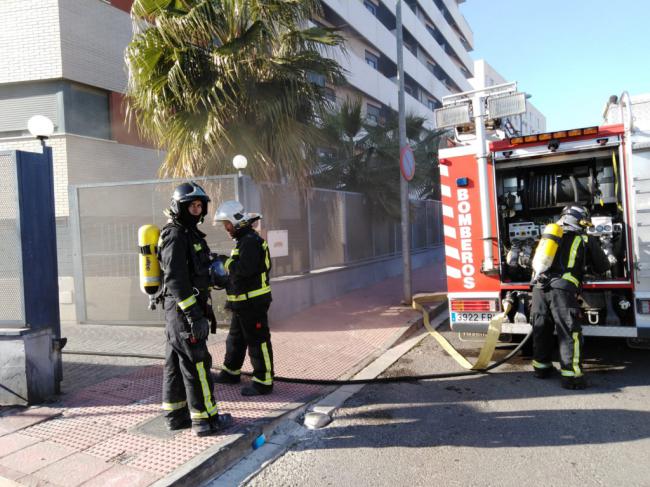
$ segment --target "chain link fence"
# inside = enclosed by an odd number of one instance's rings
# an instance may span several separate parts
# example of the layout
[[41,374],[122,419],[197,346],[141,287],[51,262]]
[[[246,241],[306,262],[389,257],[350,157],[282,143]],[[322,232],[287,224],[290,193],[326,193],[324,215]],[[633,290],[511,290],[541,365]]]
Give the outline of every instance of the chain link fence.
[[[269,240],[272,255],[273,277],[299,275],[318,269],[342,266],[396,254],[401,251],[400,222],[374,216],[367,201],[362,194],[316,189],[301,191],[282,185],[265,183],[259,185],[235,176],[196,178],[211,198],[208,221],[201,226],[212,252],[229,253],[233,243],[221,225],[211,226],[211,219],[218,204],[229,199],[241,199],[247,211],[260,211],[264,215],[258,230]],[[139,290],[137,232],[141,225],[152,223],[162,228],[167,220],[163,212],[168,206],[171,194],[181,180],[158,180],[125,183],[75,186],[71,188],[70,202],[73,262],[77,318],[79,322],[124,324],[159,323],[163,321],[162,311],[152,312],[147,309],[147,297]],[[435,246],[441,243],[441,221],[440,204],[436,201],[412,201],[412,246],[414,250]],[[223,293],[214,293],[215,308],[218,312],[223,306]]]

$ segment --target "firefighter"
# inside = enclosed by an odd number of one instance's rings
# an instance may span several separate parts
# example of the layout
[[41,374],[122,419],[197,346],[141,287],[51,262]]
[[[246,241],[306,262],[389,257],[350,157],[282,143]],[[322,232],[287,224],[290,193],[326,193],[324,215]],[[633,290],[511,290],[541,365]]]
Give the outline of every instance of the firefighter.
[[159,243],[159,254],[164,277],[164,305],[166,325],[166,353],[163,382],[163,405],[168,429],[175,430],[191,427],[194,434],[200,436],[215,434],[233,422],[230,414],[219,414],[213,393],[213,382],[210,372],[212,360],[206,344],[211,325],[209,319],[215,320],[209,301],[209,280],[210,252],[203,233],[197,228],[207,214],[209,198],[202,188],[194,182],[180,184],[174,191],[168,213],[170,219],[161,232]]
[[603,273],[609,269],[610,262],[596,239],[588,237],[585,232],[586,227],[592,226],[588,210],[580,205],[567,205],[562,212],[560,221],[563,231],[555,256],[549,269],[536,276],[533,282],[533,291],[531,307],[531,321],[533,328],[533,365],[535,378],[547,378],[554,370],[551,362],[554,340],[554,326],[558,337],[562,386],[568,389],[582,389],[586,387],[582,365],[582,352],[583,342],[581,322],[581,311],[577,298],[582,282],[585,264],[590,263],[595,273]]
[[247,349],[253,369],[253,376],[251,384],[240,389],[243,396],[263,395],[271,393],[273,388],[273,354],[267,313],[272,300],[269,276],[271,265],[269,250],[266,241],[254,230],[253,224],[262,217],[257,214],[244,213],[244,209],[240,202],[232,200],[223,203],[217,210],[214,221],[222,223],[227,233],[237,242],[229,257],[221,256],[229,276],[226,286],[227,299],[225,308],[232,312],[231,324],[226,344],[226,352],[222,368],[215,382],[233,384],[241,382],[241,370]]

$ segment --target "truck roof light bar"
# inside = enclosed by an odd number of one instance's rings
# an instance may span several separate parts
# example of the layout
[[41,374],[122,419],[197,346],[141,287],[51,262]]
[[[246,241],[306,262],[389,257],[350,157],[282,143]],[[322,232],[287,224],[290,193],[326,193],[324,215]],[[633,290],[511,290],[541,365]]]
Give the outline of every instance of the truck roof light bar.
[[522,137],[514,137],[509,139],[510,145],[518,145],[528,143],[532,143],[540,141],[549,141],[553,139],[562,139],[570,137],[574,137],[588,135],[593,135],[598,133],[598,127],[588,127],[586,128],[576,129],[544,133],[527,135]]

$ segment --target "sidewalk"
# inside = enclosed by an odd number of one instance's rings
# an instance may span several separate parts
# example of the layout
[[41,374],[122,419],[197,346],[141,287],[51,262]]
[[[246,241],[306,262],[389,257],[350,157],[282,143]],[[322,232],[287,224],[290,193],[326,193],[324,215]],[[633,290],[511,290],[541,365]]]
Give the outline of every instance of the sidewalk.
[[[263,425],[322,395],[330,389],[319,386],[275,382],[273,395],[246,399],[239,395],[239,386],[217,385],[215,393],[222,411],[232,413],[236,423],[223,435],[197,439],[188,430],[174,434],[165,430],[160,414],[162,362],[154,359],[105,357],[67,354],[64,358],[64,379],[59,402],[46,406],[4,411],[0,417],[0,485],[5,477],[23,485],[87,486],[124,485],[132,486],[197,484],[188,477],[194,469],[210,466],[212,470],[222,469],[247,453]],[[318,305],[280,322],[271,323],[276,376],[333,379],[349,376],[395,343],[418,316],[414,310],[399,304],[402,293],[402,280],[399,276]],[[86,325],[64,326],[63,335],[68,337],[67,351],[93,351],[162,355],[164,350],[163,331],[159,328]],[[444,289],[444,274],[437,264],[413,272],[413,293]],[[224,355],[226,331],[220,330],[208,342],[217,367]],[[251,370],[248,361],[243,370]]]

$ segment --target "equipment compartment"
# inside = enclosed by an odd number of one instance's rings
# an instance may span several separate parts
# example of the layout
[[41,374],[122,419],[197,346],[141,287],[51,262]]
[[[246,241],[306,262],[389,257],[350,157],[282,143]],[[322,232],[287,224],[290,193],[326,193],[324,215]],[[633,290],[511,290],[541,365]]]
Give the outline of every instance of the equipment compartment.
[[594,226],[587,231],[590,238],[599,238],[604,250],[617,258],[617,264],[605,274],[597,275],[587,268],[584,282],[629,281],[629,263],[626,225],[621,192],[620,172],[617,167],[616,156],[609,150],[577,159],[573,157],[566,161],[556,158],[553,164],[543,159],[525,159],[516,161],[500,160],[495,165],[497,200],[498,209],[497,213],[500,248],[501,281],[510,284],[529,284],[532,276],[532,261],[534,252],[546,224],[557,221],[564,206],[574,203],[587,207],[591,213]]

